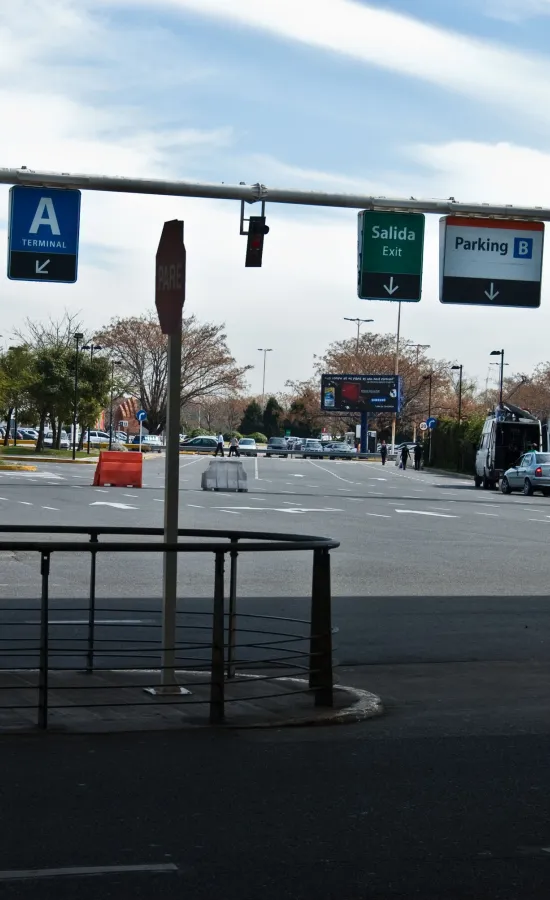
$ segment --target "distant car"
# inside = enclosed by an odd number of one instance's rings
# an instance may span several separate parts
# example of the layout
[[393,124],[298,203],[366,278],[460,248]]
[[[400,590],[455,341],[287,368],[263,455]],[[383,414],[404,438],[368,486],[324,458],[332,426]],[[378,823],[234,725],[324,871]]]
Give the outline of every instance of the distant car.
[[[143,449],[152,451],[155,450],[160,453],[163,448],[162,442],[160,436],[156,435],[143,435],[141,439],[141,445]],[[140,445],[140,436],[136,435],[132,441],[133,446],[134,444]]]
[[314,439],[307,439],[303,441],[298,449],[304,459],[310,455],[313,457],[320,456],[324,449],[321,441]]
[[396,446],[395,451],[396,456],[395,461],[395,465],[399,466],[401,462],[401,452],[404,446],[408,446],[410,457],[410,461],[413,462],[414,460],[414,450],[416,446],[416,442],[404,442]]
[[286,439],[279,437],[271,437],[268,441],[266,449],[266,457],[271,457],[272,455],[276,455],[284,457],[288,457],[288,447]]
[[[109,442],[109,435],[107,432],[95,430],[90,430],[89,435],[90,445],[96,445]],[[86,431],[84,435],[84,443],[87,444],[88,440],[88,432]]]
[[217,439],[211,436],[199,436],[180,442],[180,450],[194,450],[198,452],[215,450],[217,446]]
[[117,442],[123,443],[127,443],[128,441],[128,436],[125,432],[116,431],[113,436],[113,440]]
[[29,441],[36,440],[38,436],[38,431],[34,429],[30,428],[24,428],[22,429],[18,429],[17,436],[18,440],[27,440]]
[[329,459],[335,459],[343,454],[350,455],[355,455],[355,449],[346,442],[330,442],[327,444],[323,445],[324,452],[329,451],[333,451],[334,455],[329,455]]
[[[66,431],[62,430],[59,442],[59,449],[70,449],[71,443],[68,435]],[[45,431],[43,441],[45,447],[53,445],[53,431]]]
[[257,457],[257,447],[255,439],[249,438],[240,438],[238,446],[240,454],[246,456],[250,456]]
[[524,495],[531,496],[535,491],[539,491],[545,496],[550,496],[550,453],[532,451],[519,458],[514,466],[506,470],[501,480],[500,486],[503,493],[508,494],[515,490],[522,491]]

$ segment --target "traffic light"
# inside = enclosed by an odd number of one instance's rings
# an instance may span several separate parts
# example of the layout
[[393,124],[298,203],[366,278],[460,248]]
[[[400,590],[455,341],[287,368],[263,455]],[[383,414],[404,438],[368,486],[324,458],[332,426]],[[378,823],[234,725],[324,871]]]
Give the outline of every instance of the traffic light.
[[266,220],[266,216],[249,216],[249,225],[246,256],[245,267],[261,267],[262,263],[262,258],[264,237],[269,231],[269,227],[265,224]]

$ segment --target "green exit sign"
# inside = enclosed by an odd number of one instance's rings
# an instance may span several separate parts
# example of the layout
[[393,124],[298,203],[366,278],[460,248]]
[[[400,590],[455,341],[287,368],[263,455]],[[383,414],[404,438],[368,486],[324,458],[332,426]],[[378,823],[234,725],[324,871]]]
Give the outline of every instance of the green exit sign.
[[401,302],[419,302],[421,295],[422,269],[425,220],[424,214],[375,211],[366,210],[359,213],[358,270],[358,295],[360,299],[389,300]]

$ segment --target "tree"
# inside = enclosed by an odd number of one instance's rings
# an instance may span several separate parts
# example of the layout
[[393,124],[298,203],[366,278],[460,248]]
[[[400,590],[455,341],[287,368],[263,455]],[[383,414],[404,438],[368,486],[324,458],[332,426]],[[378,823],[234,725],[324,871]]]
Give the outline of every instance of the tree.
[[[93,338],[122,362],[121,371],[126,377],[126,392],[135,397],[149,415],[146,424],[150,432],[158,432],[164,428],[166,421],[167,375],[167,338],[161,331],[155,311],[138,317],[115,319]],[[244,375],[252,366],[239,367],[229,350],[223,326],[210,323],[200,324],[193,315],[183,319],[182,338],[181,402],[182,411],[197,399],[234,393],[244,388]]]
[[263,427],[259,430],[266,434],[268,439],[273,436],[278,436],[281,430],[280,419],[284,411],[274,396],[268,398],[263,414]]
[[0,394],[7,411],[6,419],[8,424],[3,444],[8,445],[10,431],[10,425],[14,410],[21,410],[28,406],[28,389],[32,380],[34,362],[32,351],[25,345],[18,347],[11,347],[0,359]]
[[249,403],[244,412],[238,431],[244,435],[248,435],[257,432],[261,432],[263,428],[263,423],[262,410],[260,405],[255,399]]
[[42,451],[45,425],[48,417],[58,417],[59,423],[58,434],[62,423],[70,413],[74,389],[74,363],[75,353],[61,347],[44,347],[34,351],[34,364],[28,390],[28,394],[30,401],[37,411],[39,419],[39,433],[36,447],[36,451]]

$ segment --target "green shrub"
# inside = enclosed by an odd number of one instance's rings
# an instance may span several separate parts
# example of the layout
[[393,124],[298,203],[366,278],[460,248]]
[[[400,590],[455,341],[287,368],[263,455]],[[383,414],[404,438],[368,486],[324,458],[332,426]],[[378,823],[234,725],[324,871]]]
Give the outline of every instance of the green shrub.
[[225,441],[229,441],[234,437],[240,440],[243,436],[240,432],[236,431],[230,431],[224,433],[224,439]]
[[267,443],[267,439],[266,435],[259,432],[255,432],[251,434],[244,435],[242,436],[254,439],[258,443]]

